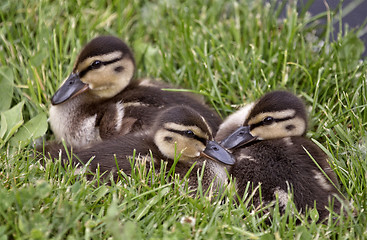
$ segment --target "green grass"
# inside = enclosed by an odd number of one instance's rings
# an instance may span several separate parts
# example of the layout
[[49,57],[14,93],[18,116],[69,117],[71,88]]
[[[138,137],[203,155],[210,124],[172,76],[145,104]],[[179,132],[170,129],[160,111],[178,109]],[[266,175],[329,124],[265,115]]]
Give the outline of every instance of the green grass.
[[[0,2],[0,79],[8,78],[13,80],[10,89],[3,85],[0,91],[10,96],[5,105],[2,94],[1,112],[23,101],[24,107],[10,116],[6,126],[1,122],[0,185],[0,239],[106,239],[110,237],[118,239],[148,238],[161,239],[237,239],[241,238],[262,239],[367,239],[366,153],[367,149],[367,98],[367,62],[360,57],[364,45],[357,39],[358,32],[349,31],[334,37],[333,41],[323,35],[316,37],[317,17],[330,16],[325,33],[332,32],[333,17],[343,12],[326,12],[316,17],[298,13],[288,6],[285,19],[278,20],[279,8],[274,4],[265,4],[261,1],[164,1],[84,1],[28,1],[22,0]],[[287,89],[303,97],[310,108],[310,126],[308,135],[329,155],[331,165],[340,180],[342,193],[351,203],[356,213],[355,218],[349,209],[347,216],[337,217],[339,224],[332,220],[322,224],[305,221],[305,217],[293,212],[291,204],[285,215],[280,216],[276,206],[268,213],[259,209],[253,209],[249,200],[237,207],[233,203],[234,188],[228,188],[223,196],[191,198],[187,189],[176,181],[169,181],[161,174],[135,172],[131,178],[106,187],[99,179],[88,183],[83,176],[73,174],[74,168],[65,169],[49,160],[43,167],[31,154],[32,147],[27,141],[17,148],[18,140],[27,140],[42,133],[47,126],[43,113],[47,113],[52,95],[71,70],[78,51],[87,41],[100,34],[112,34],[120,37],[132,47],[137,61],[137,77],[149,76],[198,92],[224,117],[236,110],[234,106],[253,101],[270,90]],[[21,124],[36,119],[28,129],[35,129],[32,135],[18,134],[16,140],[11,140]],[[312,219],[317,219],[317,212],[311,210],[305,214]],[[195,218],[192,225],[181,220]],[[273,219],[267,223],[267,214]],[[47,132],[47,138],[52,138],[51,133]],[[298,218],[300,225],[295,223]]]

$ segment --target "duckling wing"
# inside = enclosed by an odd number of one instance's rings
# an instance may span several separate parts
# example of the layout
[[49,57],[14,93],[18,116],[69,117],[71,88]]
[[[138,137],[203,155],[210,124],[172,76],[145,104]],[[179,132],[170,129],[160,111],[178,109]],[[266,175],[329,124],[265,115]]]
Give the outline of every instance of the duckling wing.
[[[310,164],[316,166],[316,162],[323,171],[324,171],[328,178],[332,181],[335,186],[339,187],[339,183],[337,179],[337,177],[335,173],[330,166],[327,155],[314,143],[311,141],[302,137],[292,137],[291,139],[295,146],[300,146],[297,151],[298,151],[298,155],[305,159],[309,159]],[[309,155],[310,153],[311,157]]]
[[[124,117],[124,112],[119,112],[118,108],[116,108],[109,111],[108,111],[104,114],[99,124],[99,132],[101,139],[105,139],[103,140],[109,139],[117,135],[125,135],[133,131],[134,129],[133,130],[134,125],[138,119],[130,117]],[[111,105],[110,108],[114,108]]]
[[212,130],[213,134],[217,132],[218,127],[222,121],[218,114],[207,106],[193,94],[191,93],[176,91],[171,91],[157,87],[141,85],[129,87],[120,93],[113,101],[117,101],[116,99],[120,99],[122,101],[124,109],[124,117],[136,119],[138,120],[133,124],[132,131],[138,131],[147,127],[151,126],[154,119],[160,112],[170,107],[177,106],[189,106],[198,112],[205,119]]

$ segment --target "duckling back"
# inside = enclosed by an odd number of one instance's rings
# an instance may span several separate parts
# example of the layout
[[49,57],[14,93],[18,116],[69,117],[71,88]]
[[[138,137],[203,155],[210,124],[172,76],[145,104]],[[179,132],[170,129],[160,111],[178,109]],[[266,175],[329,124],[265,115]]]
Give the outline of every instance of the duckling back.
[[[112,101],[116,101],[122,98],[122,104],[124,108],[124,114],[122,122],[123,124],[127,121],[132,121],[134,122],[130,127],[128,132],[135,132],[148,129],[152,127],[154,117],[162,111],[169,108],[177,106],[188,106],[198,112],[206,121],[210,127],[212,132],[216,133],[222,121],[217,113],[204,104],[204,102],[194,94],[188,93],[165,90],[162,89],[168,89],[173,87],[168,85],[164,87],[149,85],[144,81],[139,83],[138,85],[132,84],[134,85],[128,87],[122,92],[112,99]],[[102,129],[106,129],[108,122],[107,120],[100,124]],[[101,131],[101,136],[108,136],[109,132],[107,131]],[[121,128],[119,135],[125,134],[126,128]],[[151,80],[148,82],[155,84],[160,84]]]

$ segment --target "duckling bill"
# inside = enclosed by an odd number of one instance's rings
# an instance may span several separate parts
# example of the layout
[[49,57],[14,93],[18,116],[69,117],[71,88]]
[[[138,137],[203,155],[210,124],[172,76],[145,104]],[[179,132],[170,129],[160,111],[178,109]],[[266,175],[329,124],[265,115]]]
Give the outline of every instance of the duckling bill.
[[237,148],[247,144],[251,142],[256,140],[257,138],[253,136],[250,132],[250,127],[248,126],[241,126],[234,132],[221,142],[221,144],[224,148],[229,149]]
[[[315,144],[304,136],[307,128],[307,116],[305,107],[301,99],[286,91],[275,91],[267,94],[254,104],[244,118],[234,115],[243,123],[238,129],[221,141],[221,146],[232,150],[232,154],[236,159],[236,163],[230,168],[229,172],[236,180],[237,191],[240,197],[244,195],[247,184],[251,183],[254,187],[261,183],[261,195],[254,193],[254,204],[259,206],[261,202],[268,203],[276,200],[276,196],[278,196],[280,209],[284,211],[290,196],[288,192],[292,193],[294,203],[299,211],[303,211],[307,208],[312,208],[315,204],[321,220],[326,218],[329,214],[329,203],[333,204],[334,211],[340,213],[341,203],[337,198],[343,199],[338,190],[338,183],[336,175],[329,165],[326,154]],[[235,122],[232,117],[229,121],[225,120],[221,126],[218,135],[223,136],[221,131],[225,132],[227,128],[232,129]]]
[[72,73],[67,79],[64,83],[57,91],[53,96],[51,100],[52,105],[56,105],[60,104],[73,97],[88,90],[89,89],[88,85],[82,82],[79,76],[79,74]]

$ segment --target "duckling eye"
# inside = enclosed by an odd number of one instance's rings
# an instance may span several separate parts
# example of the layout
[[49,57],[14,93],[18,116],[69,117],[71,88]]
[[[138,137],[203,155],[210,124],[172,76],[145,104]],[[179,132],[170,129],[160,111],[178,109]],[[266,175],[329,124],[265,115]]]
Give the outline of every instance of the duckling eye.
[[102,62],[98,60],[94,61],[91,65],[91,66],[93,69],[97,69],[101,67],[102,66]]
[[273,123],[274,122],[274,118],[269,116],[265,118],[264,117],[263,124],[265,125],[269,125]]
[[195,136],[194,132],[190,130],[186,130],[188,131],[184,131],[184,135],[191,138],[194,138]]

